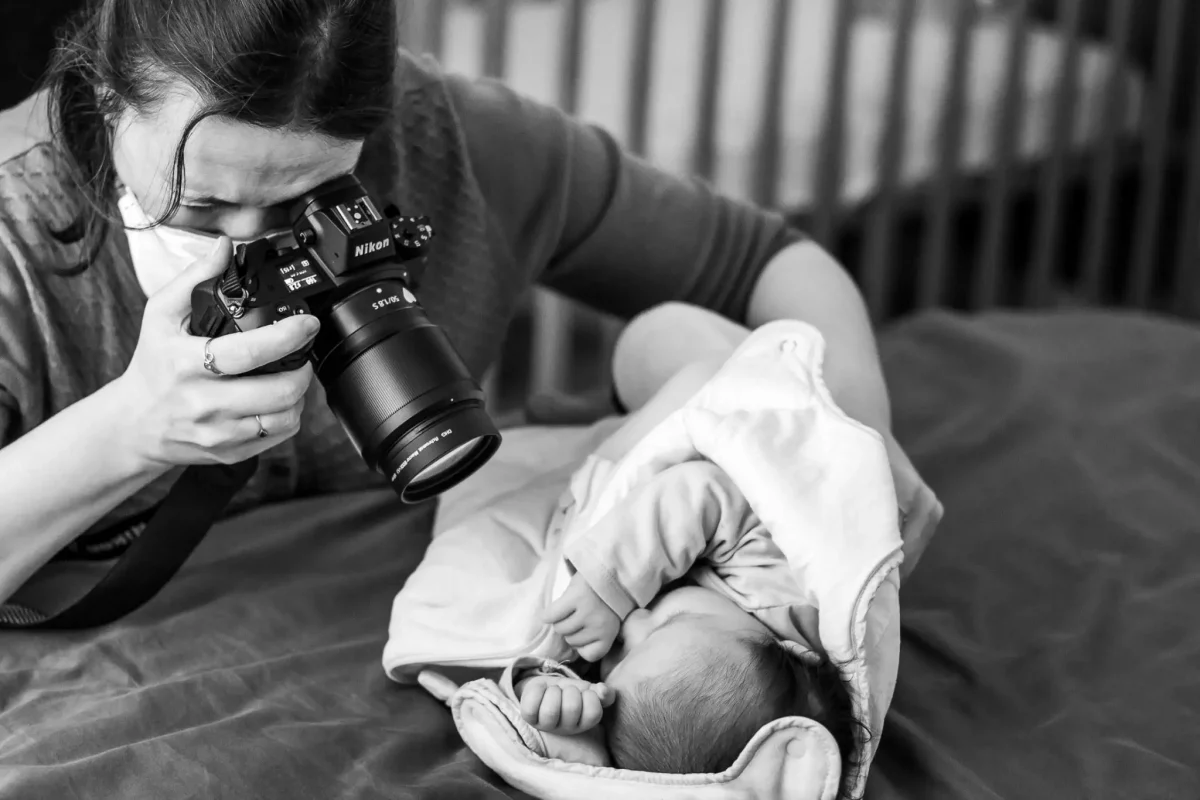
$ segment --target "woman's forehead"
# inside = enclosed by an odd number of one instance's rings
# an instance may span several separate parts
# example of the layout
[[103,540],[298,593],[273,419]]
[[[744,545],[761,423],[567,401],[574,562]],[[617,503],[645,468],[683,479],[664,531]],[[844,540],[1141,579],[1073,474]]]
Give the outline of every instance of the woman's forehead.
[[335,140],[319,134],[294,132],[282,129],[265,129],[224,118],[208,118],[198,123],[185,148],[185,197],[213,199],[233,205],[264,207],[287,202],[329,180],[352,171],[361,152],[362,144]]
[[[191,130],[184,152],[184,202],[220,203],[264,208],[286,202],[335,177],[352,172],[362,151],[362,143],[334,139],[318,133],[263,128],[224,117],[207,117]],[[200,107],[195,97],[187,92],[172,92],[151,115],[127,114],[118,126],[113,149],[124,181],[135,185],[139,195],[163,203],[173,176],[176,150],[186,128]]]

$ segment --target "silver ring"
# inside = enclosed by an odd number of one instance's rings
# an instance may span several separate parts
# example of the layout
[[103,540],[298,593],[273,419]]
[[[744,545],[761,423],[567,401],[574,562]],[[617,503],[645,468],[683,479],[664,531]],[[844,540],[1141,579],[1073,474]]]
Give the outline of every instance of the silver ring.
[[270,434],[265,428],[259,415],[255,415],[255,419],[258,425],[257,438],[265,438]]
[[209,349],[214,338],[210,338],[205,342],[204,349],[204,358],[203,363],[204,369],[217,376],[221,376],[225,375],[215,364],[215,358]]

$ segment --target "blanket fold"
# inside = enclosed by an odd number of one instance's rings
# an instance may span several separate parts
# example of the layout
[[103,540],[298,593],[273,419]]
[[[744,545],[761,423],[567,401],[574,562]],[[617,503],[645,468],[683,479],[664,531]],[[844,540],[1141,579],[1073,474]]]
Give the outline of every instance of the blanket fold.
[[[574,652],[541,619],[541,611],[564,591],[572,574],[563,549],[622,503],[638,503],[638,487],[671,466],[703,458],[728,473],[783,554],[805,598],[795,617],[809,622],[804,634],[844,670],[858,717],[870,733],[861,739],[860,767],[852,791],[861,793],[895,684],[899,650],[899,564],[902,559],[897,502],[882,437],[839,411],[820,377],[825,345],[819,331],[803,322],[775,322],[755,330],[703,388],[617,462],[602,469],[577,469],[613,427],[611,420],[588,428],[532,432],[527,437],[555,436],[557,459],[512,470],[522,438],[510,436],[491,465],[442,501],[450,516],[437,528],[426,558],[397,596],[383,665],[391,678],[409,682],[423,669],[439,666],[510,667],[520,657],[568,662]],[[461,687],[455,719],[468,744],[509,782],[539,797],[567,797],[566,786],[586,774],[589,797],[631,797],[650,784],[660,797],[833,798],[842,766],[831,736],[814,721],[791,718],[764,727],[732,768],[717,776],[670,776],[635,773],[554,758],[514,722],[511,697],[498,688],[483,701],[477,681]],[[454,503],[501,474],[498,490],[471,498],[469,511]],[[761,776],[783,776],[777,784]]]

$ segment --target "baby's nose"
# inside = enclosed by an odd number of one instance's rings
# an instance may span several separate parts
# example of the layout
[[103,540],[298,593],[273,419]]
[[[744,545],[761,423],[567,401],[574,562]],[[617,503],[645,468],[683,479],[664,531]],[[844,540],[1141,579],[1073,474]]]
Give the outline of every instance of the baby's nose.
[[639,608],[630,613],[626,618],[622,626],[622,634],[626,647],[636,646],[649,633],[651,626],[651,615],[647,610]]

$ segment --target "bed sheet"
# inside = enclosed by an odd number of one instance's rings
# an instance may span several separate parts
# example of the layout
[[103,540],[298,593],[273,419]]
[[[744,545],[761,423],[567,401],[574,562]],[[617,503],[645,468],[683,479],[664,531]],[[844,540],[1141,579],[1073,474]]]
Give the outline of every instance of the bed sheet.
[[[1200,330],[1177,323],[1119,314],[995,315],[973,319],[939,312],[903,323],[882,335],[882,347],[894,394],[897,431],[948,508],[944,526],[903,593],[904,623],[899,682],[867,797],[891,800],[961,798],[1161,800],[1200,797],[1200,491]],[[240,517],[216,528],[177,577],[150,605],[108,629],[80,634],[0,634],[0,800],[143,799],[517,798],[463,748],[446,710],[422,691],[390,684],[380,666],[391,599],[422,554],[432,521],[431,509],[406,509],[384,491],[289,503]]]

